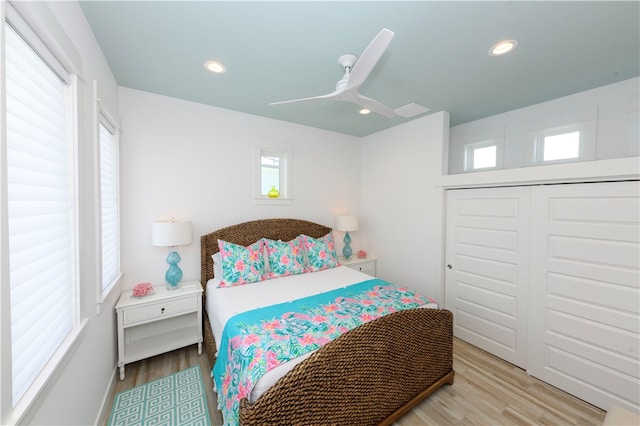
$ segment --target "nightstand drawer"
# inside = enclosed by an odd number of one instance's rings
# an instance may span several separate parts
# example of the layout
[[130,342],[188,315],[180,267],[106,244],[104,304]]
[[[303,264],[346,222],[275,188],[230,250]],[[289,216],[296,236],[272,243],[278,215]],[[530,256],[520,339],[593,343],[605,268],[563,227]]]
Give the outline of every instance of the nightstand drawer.
[[182,313],[195,312],[198,308],[199,298],[191,297],[175,300],[168,300],[151,305],[143,306],[136,308],[129,309],[125,311],[123,320],[125,326],[131,324],[154,319],[160,319],[163,317],[170,317]]
[[376,276],[376,257],[370,257],[362,259],[353,257],[348,260],[343,258],[339,258],[340,264],[355,270],[366,274],[372,276]]
[[371,262],[361,264],[349,265],[351,268],[372,276],[376,276],[376,272],[375,263]]

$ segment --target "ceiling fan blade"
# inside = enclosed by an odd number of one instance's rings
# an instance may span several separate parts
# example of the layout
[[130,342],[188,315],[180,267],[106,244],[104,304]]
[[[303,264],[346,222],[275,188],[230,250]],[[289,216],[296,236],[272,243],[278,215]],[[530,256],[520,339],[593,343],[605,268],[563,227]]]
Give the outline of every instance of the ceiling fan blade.
[[359,94],[354,102],[361,106],[386,117],[391,118],[397,115],[392,109],[387,106],[376,100]]
[[338,98],[342,91],[334,91],[334,92],[324,95],[315,96],[313,97],[303,98],[291,100],[275,102],[270,103],[270,105],[277,105],[291,103],[311,101],[315,100],[324,99],[329,99]]
[[387,48],[394,36],[394,34],[390,29],[383,28],[373,40],[369,44],[358,59],[350,73],[349,79],[346,86],[347,89],[360,86],[364,82],[379,60]]

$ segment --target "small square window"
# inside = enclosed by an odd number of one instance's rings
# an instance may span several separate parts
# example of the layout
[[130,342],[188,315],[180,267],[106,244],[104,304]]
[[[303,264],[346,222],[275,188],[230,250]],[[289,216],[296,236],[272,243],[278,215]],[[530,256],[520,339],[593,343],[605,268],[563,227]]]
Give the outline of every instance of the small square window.
[[545,136],[543,137],[543,162],[551,161],[573,159],[579,158],[580,154],[580,131],[574,131],[574,132]]
[[496,160],[497,148],[494,144],[493,146],[482,147],[473,149],[473,169],[493,168],[496,167]]
[[476,142],[465,145],[464,164],[464,170],[467,172],[495,169],[502,167],[502,141],[499,139],[491,139],[483,141]]

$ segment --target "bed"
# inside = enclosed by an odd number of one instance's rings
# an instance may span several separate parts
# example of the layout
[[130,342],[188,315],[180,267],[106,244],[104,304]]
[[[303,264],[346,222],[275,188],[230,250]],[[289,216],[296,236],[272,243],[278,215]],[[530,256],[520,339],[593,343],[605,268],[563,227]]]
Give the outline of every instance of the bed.
[[[447,310],[415,308],[391,313],[358,326],[301,358],[260,392],[260,396],[243,398],[239,404],[239,422],[244,425],[286,424],[391,424],[441,386],[453,383],[454,374],[452,366],[452,314]],[[214,328],[218,336],[221,325],[212,313],[212,322],[206,309],[214,309],[206,300],[207,286],[214,281],[213,255],[219,252],[218,239],[246,247],[265,237],[272,240],[290,241],[302,234],[315,238],[321,238],[330,232],[331,228],[312,222],[296,219],[262,219],[230,226],[201,236],[201,281],[205,291],[204,334],[205,351],[213,369],[217,352]],[[357,280],[359,272],[341,266],[326,274],[330,279]],[[292,277],[291,281],[305,279],[304,275],[320,277],[320,272]],[[252,288],[250,284],[242,289],[259,292],[258,285]]]

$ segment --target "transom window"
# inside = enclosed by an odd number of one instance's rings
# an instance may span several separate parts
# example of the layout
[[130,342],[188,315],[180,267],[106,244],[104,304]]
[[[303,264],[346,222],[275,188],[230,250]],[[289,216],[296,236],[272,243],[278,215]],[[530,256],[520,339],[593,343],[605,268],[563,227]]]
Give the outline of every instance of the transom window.
[[472,165],[473,169],[494,168],[496,165],[496,145],[489,146],[480,148],[475,148],[473,151],[473,163]]
[[535,162],[539,164],[542,163],[548,163],[574,161],[582,159],[582,131],[574,126],[559,129],[554,129],[538,132],[535,144]]
[[472,171],[476,171],[494,169],[501,167],[501,145],[498,140],[493,139],[484,141],[471,143],[465,146],[465,153],[464,170],[468,172]]
[[580,131],[575,131],[573,132],[549,136],[544,136],[543,147],[543,161],[551,161],[578,158],[580,153]]

